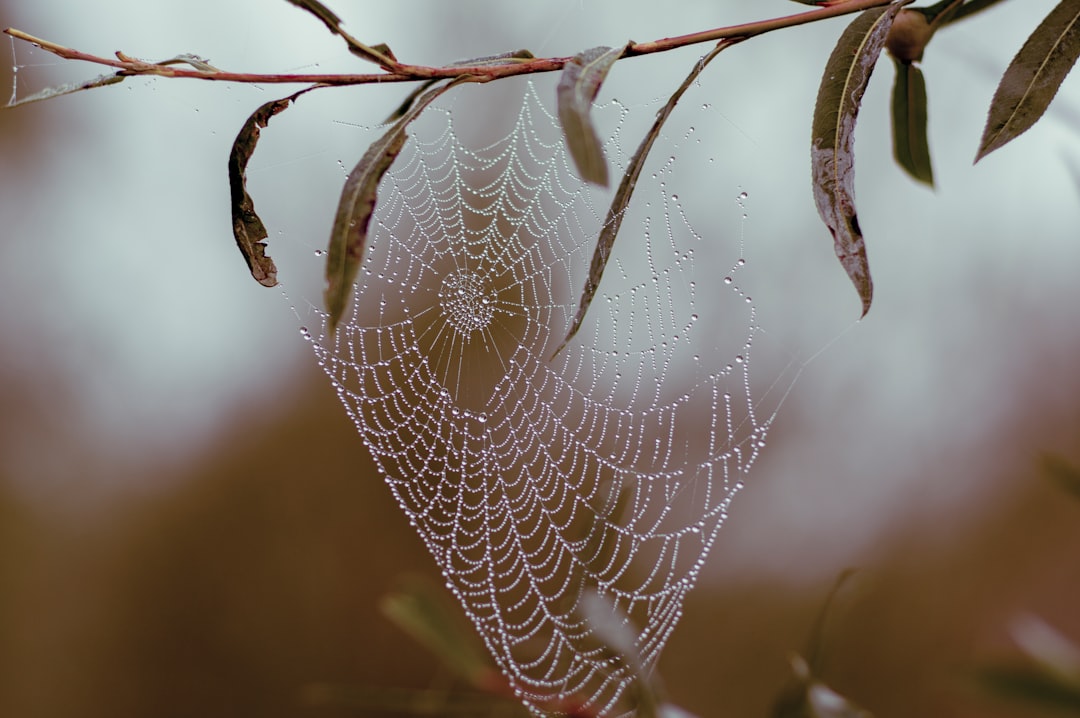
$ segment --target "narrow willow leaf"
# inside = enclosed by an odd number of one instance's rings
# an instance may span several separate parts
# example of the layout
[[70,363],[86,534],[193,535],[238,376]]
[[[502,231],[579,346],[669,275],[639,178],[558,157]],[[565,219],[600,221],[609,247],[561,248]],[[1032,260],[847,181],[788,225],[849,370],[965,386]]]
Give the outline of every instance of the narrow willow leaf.
[[341,19],[318,0],[288,0],[286,1],[309,12],[318,18],[333,33],[341,37],[346,43],[350,52],[356,56],[384,67],[391,67],[397,64],[387,45],[383,44],[372,47],[361,43],[341,28]]
[[599,233],[590,268],[575,317],[563,341],[552,355],[553,359],[570,342],[579,330],[601,280],[613,246],[645,161],[665,122],[684,93],[708,64],[723,50],[742,41],[738,38],[724,40],[694,65],[690,73],[657,114],[656,119],[628,164]]
[[61,96],[81,91],[119,83],[123,81],[126,76],[119,73],[103,75],[83,82],[70,83],[44,89],[20,99],[10,101],[4,106],[9,108],[50,99]]
[[[453,67],[463,67],[510,64],[535,59],[535,55],[527,49],[451,62],[448,66]],[[431,86],[441,81],[438,77],[423,82],[406,97],[398,108],[388,116],[384,123],[388,124],[398,119],[406,113],[418,97]]]
[[265,240],[268,234],[262,221],[255,211],[253,201],[246,188],[246,168],[260,137],[261,129],[266,127],[272,117],[283,111],[298,97],[314,88],[307,88],[290,96],[263,104],[245,122],[233,143],[228,162],[228,172],[230,188],[232,221],[234,237],[253,277],[263,286],[270,287],[277,285],[275,264],[267,254]]
[[960,6],[946,21],[946,23],[952,23],[965,18],[970,17],[997,4],[1003,0],[970,0]]
[[933,186],[933,175],[927,133],[927,96],[924,78],[920,69],[913,64],[894,59],[896,75],[892,99],[892,122],[894,159],[913,179]]
[[1019,136],[1032,127],[1042,116],[1054,98],[1061,84],[1080,56],[1080,0],[1062,0],[1030,36],[1007,69],[994,95],[975,162]]
[[580,175],[585,181],[602,186],[608,186],[608,169],[601,142],[591,121],[592,104],[607,74],[614,63],[625,52],[625,46],[615,49],[604,47],[596,47],[582,52],[565,64],[557,89],[558,115],[567,143],[570,154]]
[[811,153],[814,196],[818,211],[833,237],[835,252],[860,296],[864,317],[871,305],[873,289],[863,237],[858,222],[854,198],[854,131],[861,101],[891,25],[901,4],[864,11],[844,30],[827,63],[817,97],[813,120]]
[[430,90],[418,98],[415,102],[387,131],[381,138],[374,142],[348,176],[342,192],[331,233],[327,255],[325,302],[329,318],[329,331],[333,333],[341,319],[350,299],[355,279],[362,261],[367,238],[367,232],[376,201],[378,184],[404,146],[407,138],[406,127],[433,101],[451,87],[460,83],[474,80],[469,76],[462,76],[445,85]]
[[475,631],[459,615],[457,607],[446,598],[446,594],[429,581],[419,578],[407,578],[397,592],[384,597],[380,605],[382,612],[400,628],[442,660],[444,664],[473,686],[480,688],[492,688],[503,682],[477,639]]

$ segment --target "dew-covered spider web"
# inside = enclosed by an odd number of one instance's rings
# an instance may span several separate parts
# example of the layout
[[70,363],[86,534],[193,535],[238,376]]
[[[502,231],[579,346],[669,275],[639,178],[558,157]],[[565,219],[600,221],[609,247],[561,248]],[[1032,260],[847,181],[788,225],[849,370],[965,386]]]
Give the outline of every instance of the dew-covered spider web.
[[[630,712],[636,662],[651,670],[670,635],[736,494],[762,448],[772,413],[762,415],[751,392],[750,359],[757,328],[753,301],[740,287],[742,267],[740,189],[717,176],[706,185],[695,172],[713,165],[693,126],[674,122],[665,133],[665,152],[649,159],[584,328],[553,358],[574,317],[610,194],[587,186],[576,176],[552,115],[553,95],[528,83],[494,144],[473,144],[471,127],[459,127],[460,103],[483,103],[485,88],[469,88],[429,110],[410,128],[408,144],[383,182],[351,311],[334,336],[313,320],[303,330],[400,506],[442,569],[443,575],[518,695],[537,713],[557,713],[575,706],[603,716]],[[611,101],[596,109],[616,182],[660,104],[633,108]],[[595,632],[582,600],[598,592],[633,626],[638,657],[621,656]]]

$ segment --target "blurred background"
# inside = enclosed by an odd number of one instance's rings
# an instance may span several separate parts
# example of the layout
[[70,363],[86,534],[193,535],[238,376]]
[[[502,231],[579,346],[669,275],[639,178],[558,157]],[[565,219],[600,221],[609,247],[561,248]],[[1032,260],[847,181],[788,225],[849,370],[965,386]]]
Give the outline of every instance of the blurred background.
[[[299,298],[252,282],[231,240],[225,160],[238,127],[256,106],[285,92],[196,82],[139,81],[0,112],[0,716],[356,715],[356,707],[306,701],[314,685],[421,688],[446,684],[446,670],[380,614],[377,602],[406,574],[437,575],[433,562],[399,513],[298,330]],[[1025,705],[988,700],[971,681],[974,667],[1016,653],[1007,629],[1016,616],[1032,612],[1080,642],[1080,504],[1039,468],[1047,453],[1080,464],[1080,84],[1071,76],[1036,129],[973,167],[971,163],[997,78],[1053,1],[1010,2],[938,35],[925,57],[937,190],[918,186],[893,166],[888,132],[889,62],[880,64],[866,98],[857,136],[857,190],[876,286],[874,309],[855,325],[858,303],[815,212],[808,181],[808,128],[820,72],[845,19],[759,37],[722,55],[708,71],[720,91],[713,101],[739,139],[716,185],[723,202],[749,191],[744,239],[767,344],[804,365],[745,491],[740,494],[659,667],[674,701],[698,715],[764,715],[788,676],[787,653],[802,650],[829,587],[848,566],[862,571],[831,614],[823,679],[880,716],[1038,716]],[[436,64],[523,47],[542,55],[570,55],[586,47],[662,37],[798,11],[781,0],[656,3],[576,0],[529,4],[427,1],[402,5],[335,5],[350,32],[369,43],[388,42],[403,61]],[[156,3],[0,0],[0,24],[106,57],[116,50],[155,60],[193,51],[221,68],[267,72],[356,70],[357,63],[321,25],[284,1]],[[313,95],[272,123],[250,167],[249,186],[270,229],[270,255],[311,254],[325,242],[343,172],[364,150],[349,127],[379,121],[407,92],[403,87],[368,87]],[[102,73],[98,67],[68,63],[3,39],[0,87],[29,91]],[[625,71],[662,98],[703,48],[626,61]],[[766,387],[772,370],[766,362],[756,376]]]

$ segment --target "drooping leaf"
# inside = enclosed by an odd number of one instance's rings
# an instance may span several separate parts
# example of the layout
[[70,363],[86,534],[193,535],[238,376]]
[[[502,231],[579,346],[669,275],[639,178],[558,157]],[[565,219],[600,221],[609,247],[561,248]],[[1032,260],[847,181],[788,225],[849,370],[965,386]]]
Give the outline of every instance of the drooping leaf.
[[569,343],[579,330],[598,287],[641,171],[646,159],[666,120],[684,93],[713,58],[723,50],[739,42],[739,37],[723,41],[696,63],[687,77],[657,114],[656,119],[630,160],[599,233],[588,276],[579,302],[579,306],[570,328],[562,342],[552,355],[552,359]]
[[583,51],[565,64],[557,89],[558,116],[566,139],[568,148],[579,174],[585,181],[602,186],[608,186],[608,171],[602,144],[591,121],[592,104],[607,74],[614,63],[625,52],[625,46],[616,49],[600,46]]
[[254,202],[246,188],[246,168],[260,137],[261,129],[266,127],[272,117],[283,111],[298,97],[314,88],[307,88],[289,96],[263,104],[247,119],[233,143],[228,162],[228,172],[230,188],[232,221],[234,237],[253,277],[263,286],[271,287],[277,284],[275,263],[267,254],[265,240],[269,234],[254,208]]
[[819,214],[833,236],[835,252],[860,296],[864,317],[871,305],[873,288],[863,237],[858,222],[854,197],[854,131],[861,101],[891,25],[901,5],[865,10],[843,32],[827,63],[819,89],[813,118],[811,154],[814,197]]
[[384,67],[392,67],[397,64],[393,54],[387,45],[381,44],[374,46],[369,46],[359,41],[342,29],[340,18],[318,0],[286,0],[290,3],[307,11],[315,16],[333,33],[341,37],[346,43],[350,52],[363,59]]
[[44,89],[20,99],[10,101],[4,106],[9,108],[49,99],[81,91],[119,83],[123,81],[126,76],[119,73],[100,75],[88,81],[69,83]]
[[474,80],[469,76],[461,76],[447,84],[428,90],[392,125],[383,136],[373,143],[347,177],[335,216],[327,253],[325,303],[329,318],[329,330],[333,334],[348,304],[354,282],[363,258],[369,223],[375,207],[379,182],[403,148],[407,138],[405,129],[429,104],[450,88],[460,83]]
[[[527,49],[520,50],[452,62],[448,66],[465,67],[489,65],[499,65],[526,61],[535,59],[535,55]],[[392,112],[384,122],[388,124],[396,120],[405,114],[420,95],[427,89],[442,80],[437,78],[422,82],[421,84],[406,96],[401,105]]]
[[933,186],[933,175],[927,133],[927,97],[924,77],[920,69],[912,63],[907,63],[894,59],[896,75],[892,99],[892,123],[894,159],[913,179]]
[[382,612],[398,626],[442,660],[445,665],[475,687],[490,689],[503,681],[477,639],[475,631],[459,616],[457,609],[435,585],[423,578],[406,578],[398,591],[383,598],[380,605]]
[[1042,116],[1054,98],[1061,84],[1080,56],[1080,0],[1062,0],[1050,13],[1031,35],[1008,67],[994,95],[975,162],[1019,136],[1032,127]]

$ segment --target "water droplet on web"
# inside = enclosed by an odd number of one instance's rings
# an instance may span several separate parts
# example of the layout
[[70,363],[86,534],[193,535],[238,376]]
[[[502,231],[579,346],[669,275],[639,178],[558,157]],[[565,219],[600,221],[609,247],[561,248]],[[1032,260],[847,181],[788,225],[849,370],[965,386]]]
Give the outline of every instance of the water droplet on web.
[[733,283],[733,278],[730,276],[725,276],[723,279],[724,284],[728,284],[729,285]]
[[315,256],[320,257],[324,255],[325,255],[325,250],[319,249],[315,249],[314,252]]

